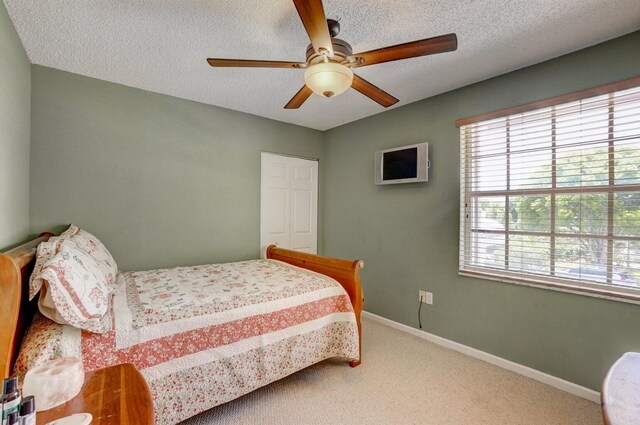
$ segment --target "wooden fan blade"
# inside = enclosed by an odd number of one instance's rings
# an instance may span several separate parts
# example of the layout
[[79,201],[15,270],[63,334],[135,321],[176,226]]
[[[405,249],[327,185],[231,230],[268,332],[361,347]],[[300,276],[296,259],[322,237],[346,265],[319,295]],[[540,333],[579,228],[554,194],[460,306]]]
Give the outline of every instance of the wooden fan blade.
[[329,56],[333,56],[333,48],[330,35],[323,7],[322,0],[293,0],[296,8],[310,39],[316,53],[321,54],[325,50]]
[[362,61],[362,63],[355,63],[354,67],[366,66],[374,64],[387,62],[440,53],[457,50],[457,38],[456,34],[448,34],[446,35],[420,40],[397,45],[352,55],[350,59],[354,58],[358,61]]
[[313,93],[312,90],[305,85],[304,85],[285,106],[284,109],[298,109],[309,97]]
[[306,67],[306,63],[279,61],[253,60],[233,59],[208,58],[207,61],[213,67],[252,67],[275,68],[282,68],[301,69]]
[[393,105],[399,101],[398,99],[374,85],[370,83],[362,78],[354,74],[352,85],[352,89],[353,88],[381,105],[386,108]]

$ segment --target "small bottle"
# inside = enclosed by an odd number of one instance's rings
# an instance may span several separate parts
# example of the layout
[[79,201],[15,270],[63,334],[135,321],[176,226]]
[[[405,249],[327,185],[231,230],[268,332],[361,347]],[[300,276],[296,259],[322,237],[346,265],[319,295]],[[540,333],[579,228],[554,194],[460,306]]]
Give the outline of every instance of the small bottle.
[[19,425],[36,425],[36,418],[35,403],[34,396],[28,396],[22,399],[20,407],[20,420]]
[[18,425],[19,423],[19,417],[18,412],[14,412],[16,411],[9,413],[7,417],[7,425]]
[[3,380],[2,408],[2,425],[8,425],[8,418],[9,414],[14,412],[19,414],[20,402],[21,401],[20,392],[18,388],[18,379],[15,375]]

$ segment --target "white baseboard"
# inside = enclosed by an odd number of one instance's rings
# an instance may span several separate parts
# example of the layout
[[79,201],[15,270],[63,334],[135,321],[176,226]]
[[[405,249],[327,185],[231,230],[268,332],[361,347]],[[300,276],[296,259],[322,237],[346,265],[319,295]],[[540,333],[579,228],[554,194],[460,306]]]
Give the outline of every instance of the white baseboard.
[[569,393],[596,403],[600,403],[600,393],[590,389],[534,369],[485,352],[412,327],[393,321],[366,311],[362,311],[362,317],[372,320],[390,327],[410,334],[434,343],[470,356],[505,369],[538,381]]

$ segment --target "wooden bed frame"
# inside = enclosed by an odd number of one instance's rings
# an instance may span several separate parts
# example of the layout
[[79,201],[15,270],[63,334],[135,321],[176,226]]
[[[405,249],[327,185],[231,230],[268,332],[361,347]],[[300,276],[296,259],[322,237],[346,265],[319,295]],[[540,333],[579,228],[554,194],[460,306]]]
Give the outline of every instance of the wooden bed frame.
[[0,370],[5,378],[10,375],[24,334],[30,323],[37,308],[37,301],[28,302],[29,278],[33,269],[36,251],[38,244],[47,240],[55,234],[49,233],[43,233],[37,238],[15,248],[5,253],[0,253]]
[[[4,253],[0,253],[0,371],[4,379],[10,375],[24,334],[30,323],[37,308],[37,296],[32,303],[28,301],[29,278],[34,266],[36,250],[39,243],[46,241],[55,234],[46,232],[42,234],[37,238]],[[360,354],[361,352],[361,330],[360,315],[363,305],[363,296],[359,274],[359,270],[365,265],[361,260],[351,261],[321,256],[283,249],[271,244],[267,250],[267,258],[278,260],[332,277],[344,287],[350,298],[355,312],[360,340]],[[348,363],[353,367],[360,364],[360,360]]]
[[337,258],[327,257],[279,248],[275,245],[270,245],[267,249],[266,257],[270,259],[278,260],[323,274],[332,278],[339,282],[349,295],[355,313],[359,337],[359,361],[349,361],[350,367],[357,367],[361,362],[362,334],[361,325],[361,312],[363,308],[364,302],[363,292],[360,279],[359,272],[364,266],[364,262],[360,260],[351,261]]

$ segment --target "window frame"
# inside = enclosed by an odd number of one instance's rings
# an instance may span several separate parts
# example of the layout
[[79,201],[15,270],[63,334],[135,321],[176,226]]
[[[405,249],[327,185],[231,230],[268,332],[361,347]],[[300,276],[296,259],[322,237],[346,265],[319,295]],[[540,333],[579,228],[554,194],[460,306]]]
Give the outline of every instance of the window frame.
[[[459,275],[518,284],[632,303],[640,305],[640,288],[627,288],[604,284],[590,283],[583,280],[571,279],[555,276],[555,242],[557,237],[596,238],[606,240],[607,260],[606,282],[610,284],[614,273],[613,256],[613,247],[615,242],[621,240],[632,240],[640,243],[640,237],[630,236],[615,236],[613,226],[615,194],[626,191],[633,192],[640,192],[640,184],[615,184],[615,166],[613,161],[608,161],[608,185],[603,185],[577,188],[573,187],[558,187],[556,183],[557,166],[556,159],[556,126],[555,107],[568,103],[608,94],[611,98],[614,92],[640,87],[640,76],[584,90],[457,120],[455,125],[461,128],[460,137],[461,145],[466,146],[470,141],[471,136],[465,133],[465,129],[478,123],[501,118],[505,118],[506,150],[505,189],[495,190],[471,190],[467,175],[473,168],[469,166],[472,162],[461,149],[460,176],[461,180],[459,241],[460,245]],[[471,245],[472,233],[484,230],[473,228],[469,215],[470,202],[485,196],[504,196],[507,205],[510,196],[524,196],[537,195],[550,196],[550,226],[548,232],[512,230],[505,224],[505,230],[487,230],[486,233],[505,235],[505,265],[508,265],[509,250],[508,245],[509,235],[538,236],[549,237],[550,260],[549,265],[549,276],[531,274],[471,265],[466,263],[474,251]],[[510,141],[509,128],[509,116],[546,108],[551,108],[551,188],[511,189],[509,183],[510,172],[509,153]],[[607,234],[571,233],[557,233],[555,219],[556,195],[571,193],[601,193],[607,195]],[[607,139],[609,159],[614,158],[614,129],[610,124]],[[609,124],[613,122],[614,103],[609,101]],[[505,221],[510,215],[505,211]]]

